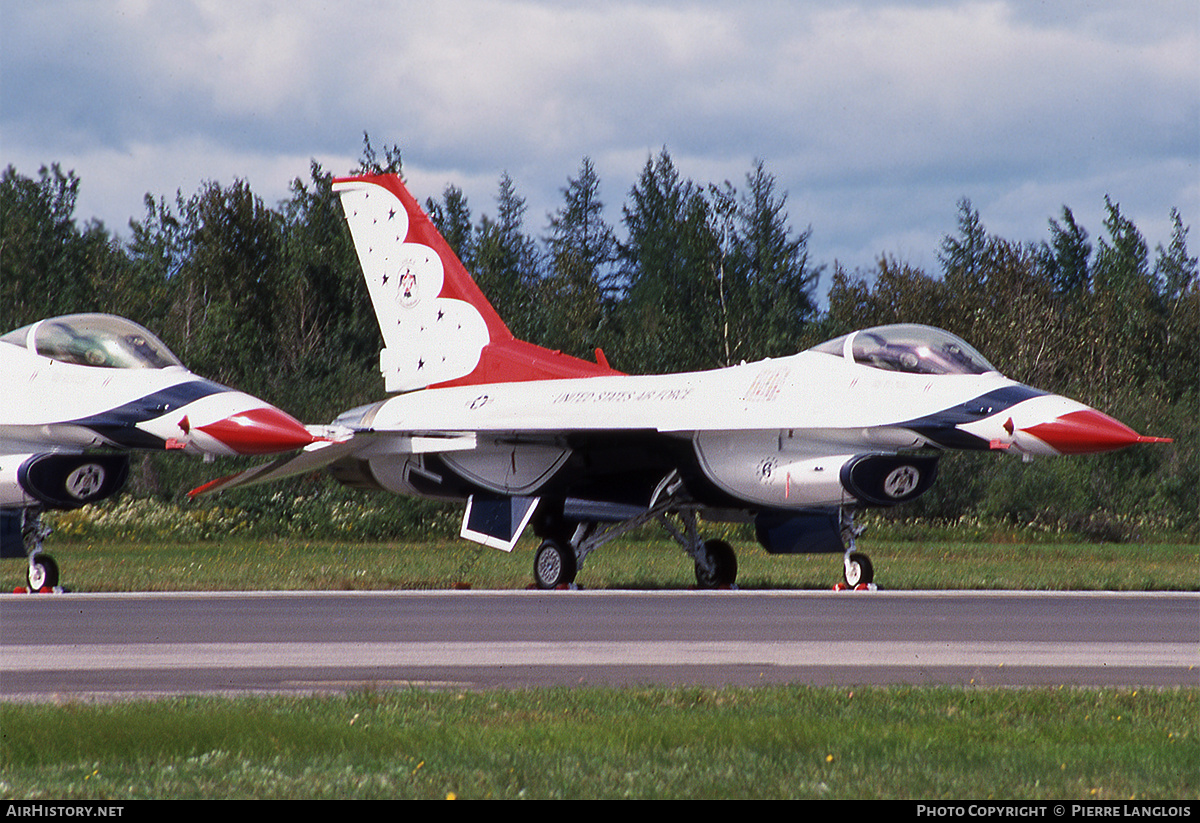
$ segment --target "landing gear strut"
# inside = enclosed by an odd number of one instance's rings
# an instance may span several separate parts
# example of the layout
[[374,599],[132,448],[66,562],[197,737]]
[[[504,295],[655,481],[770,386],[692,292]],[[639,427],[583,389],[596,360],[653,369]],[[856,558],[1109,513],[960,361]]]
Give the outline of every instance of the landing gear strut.
[[667,512],[660,513],[658,518],[664,527],[694,560],[697,586],[704,589],[711,589],[734,586],[737,574],[737,559],[733,548],[723,540],[701,540],[697,526],[695,508],[681,507],[676,512],[685,526],[682,532],[667,519]]
[[867,555],[856,550],[856,538],[865,531],[865,527],[856,525],[854,521],[854,511],[844,509],[841,514],[843,543],[846,547],[844,558],[844,579],[846,587],[850,589],[869,588],[873,587],[874,572],[872,563]]
[[51,533],[51,529],[41,521],[40,512],[35,509],[27,509],[21,512],[20,530],[23,547],[28,558],[27,579],[29,592],[37,592],[47,589],[55,589],[59,584],[60,575],[58,566],[54,559],[42,549],[45,538]]

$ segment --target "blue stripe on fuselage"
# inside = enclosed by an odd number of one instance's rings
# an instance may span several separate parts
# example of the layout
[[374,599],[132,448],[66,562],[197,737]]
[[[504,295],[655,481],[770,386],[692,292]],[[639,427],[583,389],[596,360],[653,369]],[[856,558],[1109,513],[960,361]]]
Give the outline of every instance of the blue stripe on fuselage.
[[1030,398],[1046,395],[1048,393],[1022,385],[1014,385],[992,391],[966,402],[939,412],[899,424],[903,428],[911,429],[943,448],[985,450],[992,446],[988,440],[965,432],[958,428],[960,424],[972,422],[994,415]]
[[137,424],[155,419],[207,396],[229,391],[230,389],[210,381],[199,379],[166,388],[102,413],[68,422],[91,430],[122,447],[133,449],[164,449],[165,441],[137,428]]

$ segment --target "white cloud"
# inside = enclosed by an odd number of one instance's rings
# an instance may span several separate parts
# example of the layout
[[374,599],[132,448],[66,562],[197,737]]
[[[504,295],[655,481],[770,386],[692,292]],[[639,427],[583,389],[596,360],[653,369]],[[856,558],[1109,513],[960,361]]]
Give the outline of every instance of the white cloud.
[[1105,192],[1120,200],[1154,245],[1151,225],[1165,225],[1172,205],[1194,222],[1200,212],[1200,122],[1198,9],[1189,1],[1054,5],[1031,0],[822,3],[627,2],[612,4],[479,0],[440,2],[264,2],[125,0],[115,4],[9,0],[0,6],[0,161],[31,175],[40,164],[58,160],[82,177],[81,216],[99,215],[113,228],[140,214],[142,194],[190,193],[201,180],[245,178],[267,202],[286,195],[288,180],[306,176],[311,156],[339,173],[354,165],[365,129],[376,145],[399,143],[417,196],[438,196],[448,181],[464,188],[477,215],[493,209],[496,181],[507,170],[529,202],[528,227],[538,232],[583,155],[593,157],[613,220],[648,156],[667,146],[682,172],[702,182],[740,181],[759,156],[787,193],[795,227],[813,226],[812,251],[818,261],[867,267],[885,251],[933,267],[939,236],[954,230],[956,199],[970,196],[991,229],[1037,240],[1065,202],[1098,234]]

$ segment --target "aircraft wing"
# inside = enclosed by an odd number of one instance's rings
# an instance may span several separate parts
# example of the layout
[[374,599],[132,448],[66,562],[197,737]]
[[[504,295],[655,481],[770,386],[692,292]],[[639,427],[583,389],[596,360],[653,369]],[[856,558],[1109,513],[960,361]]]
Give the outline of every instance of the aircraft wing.
[[317,470],[353,452],[362,446],[351,438],[341,442],[328,441],[315,443],[297,454],[283,457],[269,463],[211,481],[189,492],[189,499],[241,487],[261,484]]
[[476,440],[474,433],[452,432],[404,432],[360,430],[332,439],[321,440],[310,445],[297,454],[289,455],[268,463],[211,481],[189,492],[189,499],[242,487],[263,484],[319,470],[350,456],[365,458],[387,454],[413,454],[464,450],[475,448]]

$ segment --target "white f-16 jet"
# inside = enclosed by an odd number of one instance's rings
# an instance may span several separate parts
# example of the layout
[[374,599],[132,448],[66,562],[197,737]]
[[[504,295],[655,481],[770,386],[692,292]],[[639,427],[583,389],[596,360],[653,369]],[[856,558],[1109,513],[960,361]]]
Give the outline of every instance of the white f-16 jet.
[[303,453],[211,483],[196,494],[327,468],[345,485],[466,503],[461,536],[509,551],[529,523],[542,542],[535,556],[534,576],[543,589],[572,583],[588,552],[646,522],[660,521],[694,560],[697,581],[703,588],[734,584],[738,562],[728,542],[702,539],[697,520],[754,522],[759,542],[771,553],[841,552],[847,587],[871,587],[874,572],[868,558],[855,549],[855,511],[911,501],[932,486],[939,457],[949,449],[1008,450],[1027,455],[1082,454],[1156,441],[1085,405],[1008,380],[967,343],[946,331],[913,324],[864,329],[788,357],[693,373],[634,376],[615,372],[598,350],[596,364],[516,340],[397,175],[383,175],[335,180],[383,336],[380,365],[390,399],[345,412]]
[[102,314],[81,314],[46,319],[0,336],[0,372],[4,388],[0,401],[0,557],[28,556],[30,590],[56,587],[59,574],[56,562],[41,549],[48,531],[39,517],[44,510],[69,510],[104,499],[122,489],[128,474],[131,450],[170,450],[205,456],[258,455],[294,451],[315,441],[299,421],[258,398],[205,380],[188,371],[163,343],[143,327],[123,318]]

